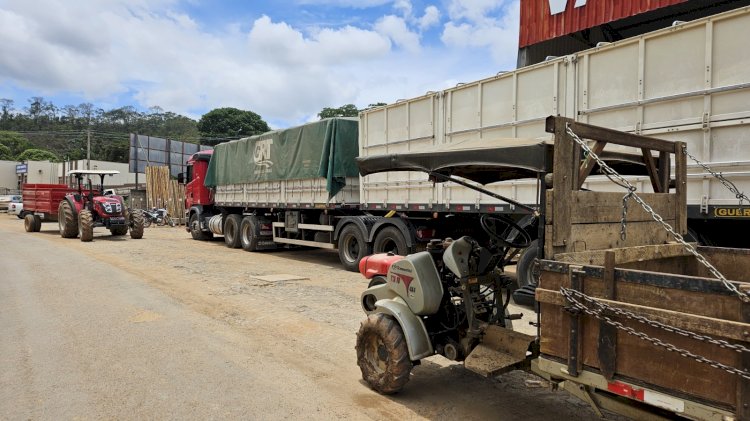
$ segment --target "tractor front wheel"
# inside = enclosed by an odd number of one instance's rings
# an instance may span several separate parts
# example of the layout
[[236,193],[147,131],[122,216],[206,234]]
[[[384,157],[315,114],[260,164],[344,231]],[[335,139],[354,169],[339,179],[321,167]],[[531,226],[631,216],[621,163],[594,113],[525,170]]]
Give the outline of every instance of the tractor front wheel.
[[71,204],[66,200],[62,200],[59,205],[58,210],[58,218],[59,232],[63,238],[75,238],[78,234],[78,224]]
[[357,359],[363,378],[371,388],[382,394],[391,394],[399,391],[408,381],[412,366],[404,333],[398,322],[391,316],[379,313],[369,315],[361,325],[357,337],[356,345]]
[[129,214],[130,233],[131,239],[140,239],[143,237],[144,229],[144,216],[143,211],[139,209],[134,209]]
[[79,214],[79,218],[78,222],[80,238],[82,242],[89,242],[93,240],[93,216],[91,212],[87,209],[82,209]]

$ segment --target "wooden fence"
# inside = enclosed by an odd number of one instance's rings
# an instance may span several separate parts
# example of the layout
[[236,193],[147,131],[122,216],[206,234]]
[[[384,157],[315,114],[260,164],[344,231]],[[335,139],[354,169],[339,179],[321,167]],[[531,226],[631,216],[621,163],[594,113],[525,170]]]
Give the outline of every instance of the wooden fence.
[[181,224],[185,224],[184,217],[185,213],[184,202],[184,185],[179,184],[176,180],[171,179],[168,166],[151,166],[146,168],[146,184],[147,206],[149,209],[154,207],[159,208],[165,208],[176,223]]

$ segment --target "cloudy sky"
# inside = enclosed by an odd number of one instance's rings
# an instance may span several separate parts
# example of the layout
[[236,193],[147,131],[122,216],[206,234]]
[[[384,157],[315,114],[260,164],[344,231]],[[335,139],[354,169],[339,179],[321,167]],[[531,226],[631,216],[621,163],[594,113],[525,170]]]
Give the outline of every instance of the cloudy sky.
[[197,118],[213,108],[230,106],[257,112],[274,127],[284,127],[312,120],[323,107],[353,103],[360,108],[375,102],[392,102],[486,77],[515,67],[518,34],[519,0],[78,0],[0,0],[0,98],[14,99],[17,108],[25,107],[30,96],[42,96],[59,106],[89,102],[106,109],[129,104],[145,110],[153,106]]

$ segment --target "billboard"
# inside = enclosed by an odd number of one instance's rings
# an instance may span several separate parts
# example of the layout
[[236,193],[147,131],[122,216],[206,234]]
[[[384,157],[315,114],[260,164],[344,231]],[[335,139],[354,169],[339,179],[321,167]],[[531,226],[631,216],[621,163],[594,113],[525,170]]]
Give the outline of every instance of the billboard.
[[145,173],[145,168],[149,166],[169,166],[172,177],[176,177],[178,173],[185,172],[185,165],[190,156],[198,151],[212,149],[211,146],[200,145],[168,139],[130,133],[130,147],[129,170],[132,173]]

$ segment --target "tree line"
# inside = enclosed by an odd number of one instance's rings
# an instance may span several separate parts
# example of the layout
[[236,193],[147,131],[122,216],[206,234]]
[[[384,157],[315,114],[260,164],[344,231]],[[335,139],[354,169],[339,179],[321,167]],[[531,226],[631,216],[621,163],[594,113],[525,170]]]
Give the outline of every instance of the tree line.
[[[256,113],[235,108],[216,108],[203,115],[199,121],[163,109],[157,106],[141,112],[132,105],[106,110],[89,103],[73,105],[58,106],[42,97],[31,97],[24,107],[10,99],[0,98],[0,160],[45,160],[56,161],[85,159],[87,152],[87,144],[91,145],[91,159],[118,162],[129,162],[129,133],[135,133],[212,146],[225,141],[259,134],[270,130],[268,124]],[[319,118],[357,116],[359,111],[352,103],[337,108],[326,107],[318,114]],[[367,107],[386,105],[380,102]]]

